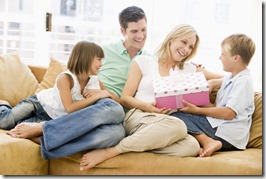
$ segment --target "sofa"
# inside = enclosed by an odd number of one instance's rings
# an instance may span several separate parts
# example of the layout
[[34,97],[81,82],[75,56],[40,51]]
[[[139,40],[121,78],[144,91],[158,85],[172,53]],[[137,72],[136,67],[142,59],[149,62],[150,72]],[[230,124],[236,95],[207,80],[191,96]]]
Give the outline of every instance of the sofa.
[[[30,140],[26,139],[13,138],[6,134],[5,130],[0,129],[0,174],[3,175],[99,175],[154,175],[222,175],[226,176],[230,175],[262,176],[264,173],[263,167],[262,120],[262,92],[255,92],[255,110],[250,131],[250,138],[246,150],[234,151],[215,152],[211,157],[200,158],[196,157],[181,157],[169,156],[147,152],[136,152],[125,153],[105,161],[88,170],[84,171],[79,171],[79,162],[85,151],[61,158],[49,160],[42,159],[40,152],[40,146]],[[52,57],[48,66],[46,67],[35,65],[29,66],[21,62],[19,53],[15,52],[11,52],[7,54],[0,55],[0,99],[6,100],[13,106],[22,99],[39,91],[53,86],[57,75],[62,71],[66,69],[66,66],[58,60]],[[210,99],[214,100],[217,91],[210,94]]]

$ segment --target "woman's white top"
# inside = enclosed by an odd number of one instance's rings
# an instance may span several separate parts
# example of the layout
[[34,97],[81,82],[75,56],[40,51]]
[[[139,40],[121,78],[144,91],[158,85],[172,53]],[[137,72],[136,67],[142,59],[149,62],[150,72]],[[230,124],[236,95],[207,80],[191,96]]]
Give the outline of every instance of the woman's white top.
[[[142,74],[142,78],[141,79],[135,95],[134,97],[139,100],[145,102],[154,102],[155,100],[154,94],[153,83],[152,83],[155,78],[157,78],[161,77],[160,73],[159,72],[159,66],[158,59],[155,57],[140,55],[134,59],[137,63],[140,69]],[[175,73],[184,74],[189,73],[196,72],[196,66],[190,63],[185,63],[183,69],[181,70],[176,66],[174,70],[170,68],[169,74]]]

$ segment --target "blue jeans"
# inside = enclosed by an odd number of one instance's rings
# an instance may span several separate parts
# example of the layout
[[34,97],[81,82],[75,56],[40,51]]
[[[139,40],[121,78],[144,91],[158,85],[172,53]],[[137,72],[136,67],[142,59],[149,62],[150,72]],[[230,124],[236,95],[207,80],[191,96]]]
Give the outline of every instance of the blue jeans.
[[9,130],[15,127],[18,123],[25,122],[38,122],[51,120],[51,119],[38,101],[36,97],[36,95],[32,95],[32,96],[20,101],[17,105],[12,108],[2,105],[0,107],[0,128],[5,130]]
[[192,135],[202,134],[203,133],[215,140],[217,140],[221,141],[222,145],[222,147],[220,150],[226,151],[227,150],[236,150],[238,149],[226,141],[219,137],[218,137],[215,135],[217,128],[212,128],[206,117],[207,116],[193,114],[180,112],[175,112],[170,115],[173,116],[174,116],[180,119],[186,124],[188,133]]
[[86,108],[80,110],[57,118],[50,121],[45,122],[43,126],[43,135],[41,138],[41,154],[44,159],[49,159],[58,158],[63,156],[67,156],[78,152],[86,150],[90,150],[110,147],[116,145],[121,139],[125,137],[125,131],[122,125],[125,115],[124,111],[121,105],[109,98],[105,98],[98,101],[94,104]]

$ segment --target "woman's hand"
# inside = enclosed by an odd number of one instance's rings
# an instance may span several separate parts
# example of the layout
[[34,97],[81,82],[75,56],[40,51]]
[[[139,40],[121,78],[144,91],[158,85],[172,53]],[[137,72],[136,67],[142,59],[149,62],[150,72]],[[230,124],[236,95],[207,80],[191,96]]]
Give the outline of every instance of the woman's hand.
[[144,110],[145,108],[145,112],[158,113],[162,114],[166,114],[170,112],[172,110],[168,108],[158,108],[156,107],[156,103],[154,102],[150,103],[145,103],[144,106],[145,104]]
[[219,89],[221,86],[223,79],[224,78],[219,78],[221,79],[211,79],[206,82],[208,82],[209,90],[210,94],[214,89]]

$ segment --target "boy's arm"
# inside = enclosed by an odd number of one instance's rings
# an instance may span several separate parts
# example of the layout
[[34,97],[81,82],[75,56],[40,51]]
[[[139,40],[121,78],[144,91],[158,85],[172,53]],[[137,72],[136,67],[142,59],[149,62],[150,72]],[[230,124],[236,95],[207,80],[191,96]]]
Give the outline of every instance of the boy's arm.
[[236,115],[235,111],[228,107],[199,107],[186,101],[183,101],[183,103],[188,107],[186,107],[179,109],[179,111],[189,113],[195,114],[208,116],[220,119],[228,120],[232,120]]

